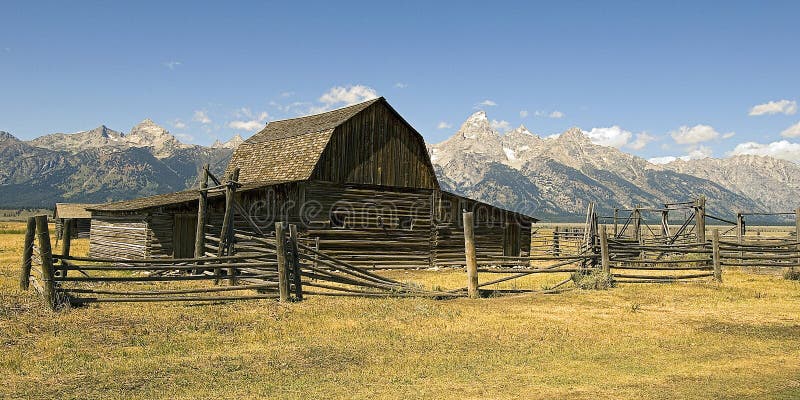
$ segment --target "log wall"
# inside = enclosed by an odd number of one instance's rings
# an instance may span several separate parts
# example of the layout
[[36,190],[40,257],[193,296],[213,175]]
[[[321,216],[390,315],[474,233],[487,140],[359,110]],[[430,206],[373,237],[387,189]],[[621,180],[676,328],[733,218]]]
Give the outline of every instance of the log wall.
[[491,257],[506,256],[517,256],[529,253],[530,245],[530,238],[531,220],[490,205],[445,192],[440,192],[436,197],[435,211],[436,209],[434,236],[434,262],[438,265],[463,265],[465,261],[464,255],[463,210],[473,212],[476,255],[480,263],[490,262]]
[[98,258],[129,259],[145,258],[149,257],[148,244],[148,231],[146,215],[142,214],[116,216],[106,215],[93,217],[91,224],[90,246],[89,251],[90,257]]

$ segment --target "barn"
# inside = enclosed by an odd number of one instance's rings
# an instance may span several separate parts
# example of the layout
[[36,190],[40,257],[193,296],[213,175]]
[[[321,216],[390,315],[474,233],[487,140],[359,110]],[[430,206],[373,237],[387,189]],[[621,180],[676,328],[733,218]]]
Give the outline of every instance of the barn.
[[63,236],[65,222],[69,220],[71,224],[71,233],[73,238],[88,238],[90,233],[91,213],[88,208],[96,205],[94,204],[64,203],[56,203],[53,216],[55,223],[56,235],[56,239],[61,239]]
[[[297,225],[300,236],[328,254],[357,265],[424,267],[463,264],[464,250],[461,210],[474,211],[477,253],[479,257],[519,255],[528,251],[531,227],[535,218],[444,191],[439,185],[422,136],[382,98],[319,114],[271,122],[238,147],[227,166],[226,178],[238,173],[235,201],[240,205],[232,216],[234,229],[241,234],[255,234],[254,224],[263,232],[271,232],[278,221]],[[208,191],[206,212],[201,216],[202,229],[198,230],[198,210],[202,200],[198,189],[94,206],[92,212],[90,252],[93,256],[127,258],[156,257],[191,257],[197,232],[203,232],[205,253],[217,254],[225,211],[225,197],[222,191]],[[257,245],[242,239],[235,241],[235,247],[245,249]]]

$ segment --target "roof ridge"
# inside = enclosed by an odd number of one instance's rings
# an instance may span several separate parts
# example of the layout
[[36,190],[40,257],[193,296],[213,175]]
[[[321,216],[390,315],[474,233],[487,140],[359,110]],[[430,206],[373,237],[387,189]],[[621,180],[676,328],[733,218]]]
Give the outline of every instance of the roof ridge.
[[309,114],[295,117],[269,121],[267,125],[271,123],[289,121],[299,119],[310,118],[308,117],[318,116],[330,113],[338,112],[345,109],[364,105],[368,103],[372,103],[376,102],[380,100],[385,100],[384,96],[380,96],[375,98],[371,99],[358,103],[347,105],[337,108],[318,113],[313,114]]

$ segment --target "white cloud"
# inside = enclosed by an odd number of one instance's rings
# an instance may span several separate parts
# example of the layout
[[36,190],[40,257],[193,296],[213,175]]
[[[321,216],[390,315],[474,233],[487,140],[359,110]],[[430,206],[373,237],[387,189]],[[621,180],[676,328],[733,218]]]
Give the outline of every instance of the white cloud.
[[193,120],[202,124],[210,124],[212,121],[209,117],[206,111],[202,110],[196,110],[195,112],[194,110]]
[[784,100],[773,101],[753,106],[748,114],[751,116],[770,115],[782,113],[782,114],[791,115],[796,113],[798,109],[796,101],[783,99]]
[[437,129],[451,129],[453,125],[444,121],[438,122]]
[[636,150],[640,150],[646,146],[649,143],[656,139],[656,137],[645,132],[635,134],[635,140],[626,146],[630,148]]
[[509,122],[504,120],[492,120],[491,119],[490,124],[493,129],[497,131],[504,132],[508,131],[512,128]]
[[656,157],[648,159],[649,162],[653,164],[667,164],[669,163],[677,160],[677,157],[671,156],[664,156],[660,157]]
[[227,126],[233,129],[251,131],[259,130],[264,126],[269,114],[265,111],[260,113],[256,116],[249,108],[241,108],[234,113],[238,117],[251,118],[248,120],[237,120],[229,122]]
[[738,155],[753,155],[768,156],[800,163],[800,143],[793,143],[782,139],[781,141],[773,142],[766,144],[751,142],[739,143],[729,154],[733,156]]
[[497,106],[497,103],[491,100],[487,99],[481,102],[476,105],[476,108],[478,108],[481,106],[490,107]]
[[175,119],[172,124],[174,128],[179,129],[185,129],[187,126],[184,122],[179,119]]
[[800,137],[800,121],[781,132],[781,136],[786,137],[794,138],[795,137]]
[[396,82],[394,86],[395,88],[404,89],[408,87],[408,84],[400,82]]
[[175,70],[174,69],[183,64],[179,61],[169,61],[163,63],[164,66],[171,70]]
[[683,156],[678,157],[672,156],[666,156],[656,157],[648,159],[649,162],[655,164],[666,164],[677,160],[681,160],[686,161],[699,159],[708,158],[713,156],[713,152],[711,148],[706,146],[698,146],[693,148],[690,148],[688,154]]
[[288,91],[280,93],[280,97],[287,98],[285,97],[290,97],[294,95],[294,92],[292,91]]
[[727,139],[731,138],[735,136],[735,132],[729,132],[721,135],[722,139]]
[[680,157],[681,159],[686,160],[690,160],[707,158],[712,157],[713,153],[712,149],[707,146],[699,146],[695,148],[689,150],[688,155]]
[[249,121],[232,121],[228,123],[228,127],[239,130],[254,131],[259,129],[263,127],[264,123],[260,121],[256,120],[251,120]]
[[337,86],[330,89],[318,99],[324,105],[312,107],[310,112],[323,112],[334,108],[340,105],[345,106],[367,101],[378,97],[377,92],[372,88],[362,85],[351,85],[346,87],[342,86]]
[[692,127],[682,126],[676,131],[670,132],[671,137],[679,144],[696,144],[712,140],[722,136],[726,139],[734,135],[731,133],[727,133],[723,136],[711,126],[699,124]]
[[519,112],[519,116],[522,118],[526,118],[529,114],[530,113],[526,110],[522,110]]
[[545,117],[549,118],[558,119],[565,117],[565,115],[563,112],[555,110],[550,112],[539,110],[538,110],[534,112],[534,116],[539,117]]
[[633,136],[632,132],[623,129],[619,126],[615,125],[607,128],[593,128],[589,131],[583,131],[583,134],[590,138],[592,142],[599,145],[608,146],[619,148],[627,144],[628,142]]

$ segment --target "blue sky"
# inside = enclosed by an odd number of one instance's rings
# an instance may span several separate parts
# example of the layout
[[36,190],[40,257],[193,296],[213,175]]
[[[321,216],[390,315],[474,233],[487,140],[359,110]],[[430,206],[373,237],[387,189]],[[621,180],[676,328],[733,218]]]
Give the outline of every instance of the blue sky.
[[26,140],[46,133],[83,131],[102,124],[124,132],[148,116],[188,142],[204,144],[239,133],[246,137],[264,122],[333,107],[376,94],[384,96],[432,144],[453,135],[462,121],[478,108],[483,108],[501,130],[523,123],[532,131],[545,137],[578,125],[596,140],[644,157],[726,155],[733,151],[773,154],[800,162],[800,118],[796,102],[800,99],[799,2],[493,2],[234,2],[207,4],[196,2],[1,2],[0,6],[0,128]]

